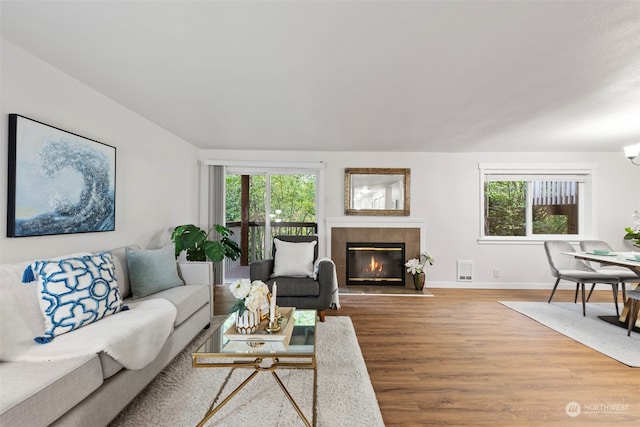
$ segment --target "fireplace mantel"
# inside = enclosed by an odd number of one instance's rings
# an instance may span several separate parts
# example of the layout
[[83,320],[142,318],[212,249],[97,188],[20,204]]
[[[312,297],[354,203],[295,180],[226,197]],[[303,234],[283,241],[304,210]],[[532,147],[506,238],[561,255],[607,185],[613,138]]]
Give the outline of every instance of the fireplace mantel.
[[335,217],[335,218],[325,218],[326,232],[326,253],[331,254],[332,228],[418,228],[420,231],[420,252],[426,251],[426,218],[396,217]]

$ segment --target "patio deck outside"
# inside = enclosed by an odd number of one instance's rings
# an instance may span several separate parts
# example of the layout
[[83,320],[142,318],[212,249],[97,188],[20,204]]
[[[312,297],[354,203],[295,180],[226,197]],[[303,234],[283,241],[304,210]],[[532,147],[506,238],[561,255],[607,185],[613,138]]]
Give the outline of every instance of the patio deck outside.
[[[265,237],[265,222],[249,222],[249,226],[248,247],[241,249],[248,252],[249,263],[267,258],[269,254],[265,254],[264,235]],[[317,223],[313,222],[270,222],[270,231],[269,246],[273,240],[274,236],[283,235],[310,235],[317,234]],[[225,283],[231,283],[239,279],[245,278],[249,278],[249,266],[241,265],[240,260],[233,261],[229,259],[225,259]],[[229,222],[225,225],[234,232],[232,239],[240,245],[240,230],[241,226],[240,222]]]

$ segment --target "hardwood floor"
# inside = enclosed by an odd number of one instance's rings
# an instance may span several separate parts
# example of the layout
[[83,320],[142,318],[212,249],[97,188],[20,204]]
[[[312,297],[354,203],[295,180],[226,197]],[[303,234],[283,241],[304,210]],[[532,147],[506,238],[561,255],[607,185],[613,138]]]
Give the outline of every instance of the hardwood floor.
[[[630,368],[499,304],[500,300],[547,301],[548,290],[458,290],[429,288],[434,298],[381,296],[341,295],[341,310],[329,310],[327,315],[351,316],[358,339],[386,426],[591,426],[640,426],[640,368]],[[216,313],[225,313],[233,299],[217,291]],[[581,413],[575,417],[567,416],[566,407],[571,401],[581,404]],[[553,301],[573,301],[573,291],[558,291]],[[596,291],[591,301],[610,302],[610,292]]]

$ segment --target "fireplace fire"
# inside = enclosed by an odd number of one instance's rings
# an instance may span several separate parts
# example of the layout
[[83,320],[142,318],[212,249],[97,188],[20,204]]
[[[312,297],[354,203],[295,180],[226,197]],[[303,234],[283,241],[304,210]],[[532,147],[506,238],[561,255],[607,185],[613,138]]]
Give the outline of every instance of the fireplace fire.
[[347,249],[346,260],[347,285],[388,285],[405,286],[405,281],[404,261],[405,257],[405,243],[348,242],[346,246]]

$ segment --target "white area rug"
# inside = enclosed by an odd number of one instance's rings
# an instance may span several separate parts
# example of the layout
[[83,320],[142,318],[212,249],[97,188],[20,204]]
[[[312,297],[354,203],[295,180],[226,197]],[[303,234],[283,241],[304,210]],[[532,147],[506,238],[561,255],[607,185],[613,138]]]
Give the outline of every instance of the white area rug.
[[588,303],[586,307],[586,318],[582,314],[582,305],[578,303],[514,302],[501,302],[500,303],[538,322],[599,352],[632,367],[640,367],[640,334],[633,332],[628,338],[626,329],[608,323],[597,317],[615,315],[615,310],[612,303]]
[[[327,316],[325,323],[318,322],[317,331],[318,389],[317,408],[317,426],[384,426],[379,407],[350,318]],[[118,416],[109,426],[136,426],[171,427],[194,426],[201,420],[230,370],[226,368],[192,368],[191,363],[191,353],[206,337],[210,332],[204,331],[137,397]],[[207,426],[275,426],[287,427],[304,425],[270,373],[262,371],[208,422]],[[311,421],[313,370],[284,369],[276,371],[307,417]],[[235,369],[219,401],[225,397],[253,371],[248,369]]]

